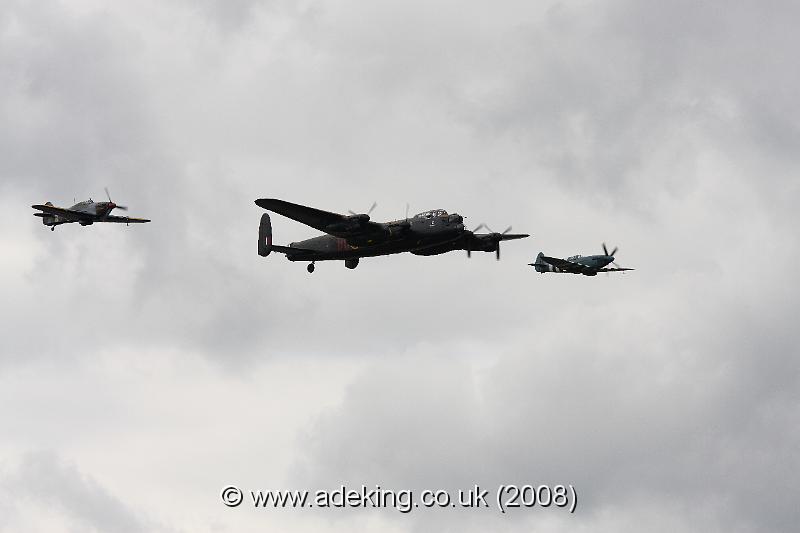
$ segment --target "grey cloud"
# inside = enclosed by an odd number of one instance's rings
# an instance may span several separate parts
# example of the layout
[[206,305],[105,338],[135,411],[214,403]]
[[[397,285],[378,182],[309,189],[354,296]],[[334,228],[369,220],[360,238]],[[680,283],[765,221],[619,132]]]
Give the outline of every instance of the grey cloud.
[[[524,1],[499,9],[453,2],[306,3],[209,2],[137,3],[75,9],[56,2],[6,4],[0,14],[0,238],[3,242],[0,371],[35,367],[52,381],[64,367],[90,368],[107,356],[144,389],[149,375],[137,373],[136,358],[108,355],[145,353],[167,365],[210,365],[209,387],[219,394],[256,370],[267,372],[287,363],[364,367],[352,384],[347,373],[306,381],[293,374],[281,398],[306,403],[302,390],[340,391],[343,405],[304,422],[293,450],[271,451],[270,464],[285,466],[294,485],[351,482],[427,488],[545,477],[576,483],[586,498],[574,522],[549,515],[529,519],[436,514],[386,517],[385,528],[529,528],[625,530],[756,529],[789,530],[796,519],[788,473],[797,469],[797,446],[793,317],[797,175],[797,79],[792,66],[794,4],[628,2],[532,5]],[[377,199],[376,219],[438,207],[461,213],[473,227],[482,222],[532,233],[534,238],[505,246],[501,263],[484,254],[366,259],[355,272],[327,263],[309,277],[301,265],[255,255],[258,196],[280,197],[331,210],[364,209]],[[60,228],[51,234],[31,217],[29,204],[100,195],[107,184],[114,199],[154,222],[141,227]],[[142,528],[140,514],[107,497],[114,518],[83,503],[102,488],[53,458],[29,460],[19,478],[55,476],[73,489],[63,520]],[[621,246],[621,262],[638,270],[628,275],[593,279],[535,275],[526,265],[539,249],[555,254],[590,253],[604,240]],[[148,439],[190,407],[182,403],[170,420],[156,408],[128,407]],[[231,459],[221,441],[197,443],[198,455],[241,467],[249,458]],[[290,242],[315,233],[276,215],[275,241]],[[264,526],[251,515],[219,514],[219,523]],[[257,407],[252,390],[243,408],[271,414],[282,402]],[[266,423],[239,432],[266,441],[272,428]],[[631,505],[612,497],[621,485],[637,489]],[[35,385],[19,401],[41,396]]]
[[27,453],[21,460],[18,465],[9,472],[5,472],[0,486],[6,511],[0,525],[4,530],[12,531],[27,527],[36,521],[36,516],[19,516],[14,507],[24,507],[25,512],[47,516],[54,513],[72,527],[86,531],[108,531],[133,532],[162,530],[155,524],[145,521],[138,510],[131,509],[122,501],[99,484],[59,458],[57,454],[50,452]]
[[[530,23],[501,38],[504,45],[493,50],[498,66],[475,71],[474,79],[455,87],[454,110],[478,130],[489,143],[497,134],[519,142],[520,156],[547,164],[560,182],[572,185],[575,193],[584,189],[613,197],[645,199],[661,191],[684,190],[700,177],[695,162],[709,148],[725,151],[728,157],[752,171],[777,156],[794,170],[797,108],[791,93],[800,81],[787,66],[793,28],[786,21],[792,20],[793,3],[777,5],[779,16],[765,16],[762,4],[748,2],[732,7],[722,3],[616,2],[593,6],[555,5],[544,19]],[[683,162],[677,174],[656,182],[649,160],[656,158],[659,164]],[[776,168],[768,178],[777,187],[790,175]],[[647,178],[647,188],[636,186]]]
[[[24,183],[35,193],[56,199],[69,198],[76,194],[100,196],[103,190],[88,189],[87,185],[115,187],[109,181],[152,130],[147,120],[145,101],[141,97],[143,89],[134,66],[139,43],[137,35],[124,25],[102,16],[77,16],[58,3],[46,2],[37,4],[13,3],[5,9],[2,21],[2,60],[4,77],[3,100],[2,172],[5,176],[3,187]],[[49,183],[47,187],[35,185]]]
[[[778,340],[772,337],[775,331],[787,331],[785,322],[769,327],[776,317],[731,316],[712,329],[691,324],[689,309],[681,305],[671,309],[649,308],[645,317],[634,309],[616,312],[613,326],[605,323],[600,309],[589,309],[566,320],[552,319],[539,326],[512,352],[464,357],[444,344],[435,356],[399,356],[368,368],[351,388],[341,408],[324,416],[303,443],[308,455],[297,470],[312,486],[339,479],[352,484],[379,483],[383,486],[425,488],[466,488],[477,482],[490,487],[503,483],[573,482],[583,496],[579,517],[602,524],[602,515],[645,512],[653,500],[682,509],[683,517],[693,522],[709,511],[717,521],[707,526],[714,530],[792,530],[795,519],[790,477],[781,474],[799,467],[793,448],[800,437],[790,422],[799,414],[791,393],[799,385],[786,333]],[[426,530],[443,517],[417,513],[416,530]],[[705,317],[721,313],[715,306],[702,305],[694,310]],[[657,527],[661,518],[655,513],[643,523]],[[503,517],[496,520],[521,520],[520,531],[528,527],[522,517]],[[466,512],[457,519],[468,523],[472,518]],[[582,331],[581,339],[569,339],[575,331]],[[480,362],[490,356],[494,364]]]

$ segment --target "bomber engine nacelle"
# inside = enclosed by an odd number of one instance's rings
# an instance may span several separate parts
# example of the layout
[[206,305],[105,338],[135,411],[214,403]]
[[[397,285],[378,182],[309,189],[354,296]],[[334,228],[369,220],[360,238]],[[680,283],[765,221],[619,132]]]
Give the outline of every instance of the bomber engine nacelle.
[[354,214],[338,222],[328,224],[325,229],[325,232],[335,236],[346,238],[348,244],[356,246],[364,246],[372,244],[376,239],[384,239],[391,236],[391,232],[386,226],[378,224],[370,224],[370,216],[367,214]]
[[347,232],[356,231],[365,224],[370,221],[370,216],[366,214],[358,214],[356,215],[348,216],[343,221],[326,225],[326,232],[333,234]]

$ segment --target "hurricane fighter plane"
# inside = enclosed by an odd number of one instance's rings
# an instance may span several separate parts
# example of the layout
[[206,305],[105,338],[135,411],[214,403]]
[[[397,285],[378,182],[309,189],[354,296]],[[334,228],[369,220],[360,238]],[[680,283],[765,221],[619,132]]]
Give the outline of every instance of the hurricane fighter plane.
[[114,208],[125,211],[128,207],[117,205],[112,201],[107,188],[105,190],[109,202],[96,202],[91,199],[77,203],[69,208],[56,207],[52,203],[48,202],[43,205],[32,205],[34,209],[41,211],[33,215],[41,218],[44,225],[50,227],[51,231],[58,225],[76,222],[83,226],[91,225],[97,222],[126,223],[124,224],[151,222],[147,219],[135,218],[109,215]]
[[474,251],[494,252],[500,259],[500,241],[527,238],[528,234],[510,234],[510,227],[502,233],[476,233],[479,229],[488,228],[484,223],[473,231],[465,230],[462,216],[439,209],[423,212],[409,218],[387,222],[377,222],[370,219],[370,212],[375,205],[366,213],[345,215],[329,212],[276,199],[259,199],[254,202],[265,209],[302,223],[327,234],[282,246],[274,245],[272,241],[272,229],[270,215],[265,212],[261,218],[259,231],[258,254],[264,258],[274,251],[284,254],[289,261],[308,261],[307,271],[311,273],[315,270],[315,261],[342,260],[348,269],[356,268],[361,258],[409,252],[416,255],[428,256],[440,254],[455,250],[466,250],[468,256]]
[[[600,272],[610,272],[634,270],[635,269],[619,267],[614,261],[616,252],[619,250],[615,247],[609,254],[605,243],[602,244],[604,254],[599,255],[583,256],[577,255],[563,259],[545,256],[542,252],[539,253],[534,263],[528,264],[534,267],[537,272],[543,273],[547,272],[581,274],[588,276],[595,276]],[[607,264],[614,264],[617,268],[607,268]]]

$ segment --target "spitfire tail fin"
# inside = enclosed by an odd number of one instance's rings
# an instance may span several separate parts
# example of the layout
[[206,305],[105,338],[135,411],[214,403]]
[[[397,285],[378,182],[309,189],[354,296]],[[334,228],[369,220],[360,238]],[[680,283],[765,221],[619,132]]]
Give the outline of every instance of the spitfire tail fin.
[[547,268],[550,266],[543,260],[544,252],[539,252],[535,262],[531,264],[535,269],[536,271],[542,273],[547,272],[551,269]]
[[272,250],[272,229],[270,217],[267,213],[264,213],[261,218],[259,229],[258,254],[263,257],[267,257]]

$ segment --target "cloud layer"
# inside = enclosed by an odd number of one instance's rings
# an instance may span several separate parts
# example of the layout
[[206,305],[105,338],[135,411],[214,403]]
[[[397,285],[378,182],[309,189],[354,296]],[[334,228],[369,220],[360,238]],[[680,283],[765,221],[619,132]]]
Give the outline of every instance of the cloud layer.
[[[798,8],[788,1],[765,7],[755,2],[509,2],[502,7],[458,2],[208,2],[171,3],[7,2],[0,11],[0,292],[0,418],[7,429],[0,437],[0,530],[235,531],[467,530],[708,531],[791,531],[798,518],[791,484],[800,465],[794,323],[798,172],[799,78],[793,68]],[[534,236],[505,246],[500,264],[489,254],[375,258],[350,271],[337,264],[320,264],[312,277],[303,266],[255,254],[258,197],[279,197],[334,211],[363,210],[376,200],[378,220],[438,207],[459,212],[472,225],[508,226]],[[510,483],[573,483],[581,496],[578,512],[415,511],[275,512],[223,507],[217,493],[228,482],[255,489],[337,488],[341,483],[419,490]],[[61,227],[50,233],[31,216],[30,204],[102,197],[104,187],[134,215],[154,219],[144,227]],[[620,246],[619,262],[638,269],[626,275],[589,278],[536,274],[526,264],[541,250],[557,256],[594,253],[603,241]],[[276,215],[275,240],[285,244],[315,232]]]

